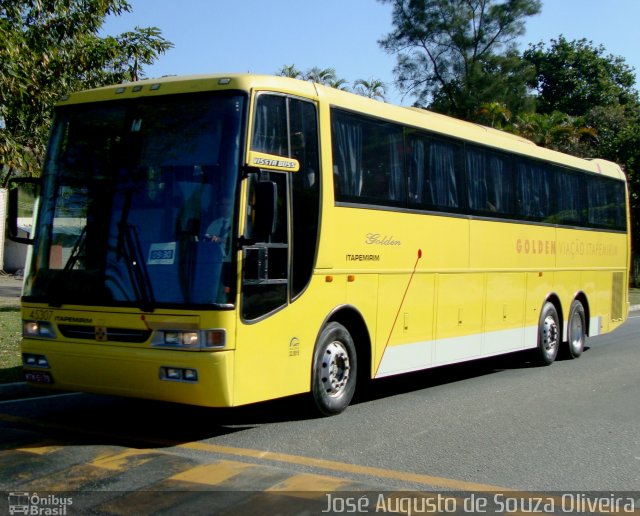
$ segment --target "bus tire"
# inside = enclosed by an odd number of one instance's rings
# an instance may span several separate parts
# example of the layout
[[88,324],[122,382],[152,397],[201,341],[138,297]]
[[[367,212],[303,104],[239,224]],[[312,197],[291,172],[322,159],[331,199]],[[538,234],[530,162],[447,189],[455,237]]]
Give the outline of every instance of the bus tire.
[[575,359],[576,358],[580,357],[584,350],[586,339],[586,319],[584,307],[580,301],[576,299],[572,303],[569,314],[567,330],[567,344],[566,348],[568,357]]
[[345,410],[351,401],[355,392],[357,373],[357,361],[355,345],[349,332],[342,324],[335,322],[330,322],[323,328],[318,337],[314,352],[312,369],[311,390],[316,407],[322,415],[328,416],[338,414]]
[[550,302],[546,302],[543,306],[539,322],[538,333],[538,345],[535,354],[535,360],[538,365],[549,365],[553,363],[557,356],[561,339],[560,327],[558,314],[554,304]]

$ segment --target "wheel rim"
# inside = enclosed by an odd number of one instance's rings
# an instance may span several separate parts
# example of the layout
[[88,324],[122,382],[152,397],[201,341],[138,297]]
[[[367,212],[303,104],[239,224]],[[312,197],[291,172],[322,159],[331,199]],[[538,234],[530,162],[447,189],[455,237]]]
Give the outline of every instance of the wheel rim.
[[322,367],[321,382],[326,393],[330,396],[335,397],[340,396],[345,389],[349,379],[350,371],[350,363],[348,354],[346,349],[342,343],[338,341],[334,341],[327,346],[322,358]]
[[582,349],[584,341],[584,323],[582,318],[579,314],[575,314],[571,319],[570,326],[570,345],[574,351],[579,351]]
[[545,319],[543,324],[542,341],[542,348],[544,353],[549,357],[553,357],[557,353],[558,345],[558,325],[555,319],[552,315],[548,315]]

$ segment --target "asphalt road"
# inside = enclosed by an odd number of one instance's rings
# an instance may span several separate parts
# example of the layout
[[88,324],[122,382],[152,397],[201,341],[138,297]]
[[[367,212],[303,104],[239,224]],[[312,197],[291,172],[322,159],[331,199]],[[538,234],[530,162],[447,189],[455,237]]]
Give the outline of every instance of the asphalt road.
[[[309,400],[303,396],[236,409],[204,409],[144,401],[75,394],[21,401],[0,402],[0,491],[91,492],[91,502],[107,513],[126,513],[114,509],[114,499],[124,499],[129,510],[138,502],[143,511],[193,508],[214,513],[265,493],[325,491],[315,497],[320,503],[329,491],[413,490],[494,491],[508,490],[569,492],[574,491],[640,491],[640,314],[633,314],[627,323],[614,333],[588,340],[588,348],[579,360],[561,360],[548,367],[531,367],[519,354],[375,381],[342,416],[318,418],[309,410]],[[216,489],[215,498],[179,498],[178,491],[197,492]],[[175,493],[175,497],[146,496],[150,493]]]

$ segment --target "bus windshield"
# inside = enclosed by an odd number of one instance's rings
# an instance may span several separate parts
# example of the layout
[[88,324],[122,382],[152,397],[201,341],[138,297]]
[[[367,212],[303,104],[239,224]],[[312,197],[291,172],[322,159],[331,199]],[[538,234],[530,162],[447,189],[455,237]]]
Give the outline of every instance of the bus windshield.
[[44,300],[55,306],[65,304],[136,306],[146,311],[162,306],[202,305],[212,307],[229,307],[234,295],[233,259],[234,204],[240,159],[245,99],[241,94],[208,94],[179,95],[62,107],[57,112],[43,178],[43,190],[37,218],[32,256],[27,265],[24,296],[32,301]]

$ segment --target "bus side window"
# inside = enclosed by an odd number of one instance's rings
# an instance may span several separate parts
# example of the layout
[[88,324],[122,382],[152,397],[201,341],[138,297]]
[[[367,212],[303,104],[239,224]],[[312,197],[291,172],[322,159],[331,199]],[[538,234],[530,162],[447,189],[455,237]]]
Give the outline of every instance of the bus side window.
[[251,147],[255,151],[282,156],[288,156],[289,152],[289,142],[288,142],[286,97],[273,95],[263,94],[258,97],[256,105],[256,109],[254,121],[254,133]]
[[334,180],[334,191],[337,201],[353,202],[362,204],[386,206],[406,206],[406,183],[404,165],[404,152],[403,129],[400,125],[353,115],[336,110],[332,110],[332,133]]

